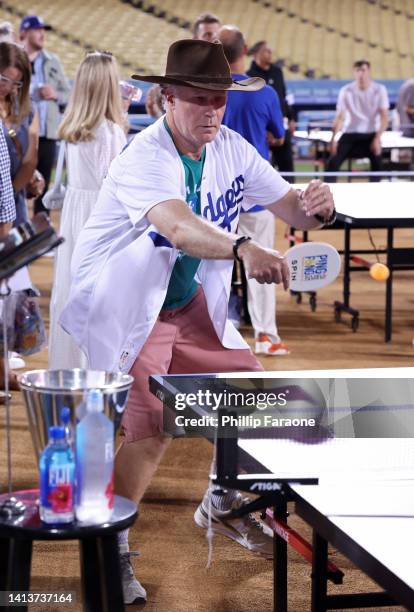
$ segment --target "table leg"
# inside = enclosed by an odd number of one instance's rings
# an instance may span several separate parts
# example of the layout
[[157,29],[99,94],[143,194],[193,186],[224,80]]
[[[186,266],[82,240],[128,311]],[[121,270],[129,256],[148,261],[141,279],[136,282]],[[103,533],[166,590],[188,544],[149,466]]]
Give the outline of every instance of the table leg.
[[311,608],[312,612],[326,612],[327,608],[327,563],[328,545],[326,540],[324,540],[314,529],[313,536],[313,547],[312,570],[312,601]]
[[116,534],[111,534],[101,537],[83,539],[80,543],[81,575],[82,587],[85,612],[124,612],[124,607],[121,578],[118,543]]
[[[274,612],[288,612],[287,584],[287,542],[281,537],[274,532],[274,558],[273,562],[274,566]],[[288,517],[287,508],[287,502],[282,498],[274,509],[274,517],[283,521],[286,522]]]
[[6,590],[7,582],[8,569],[8,565],[10,546],[11,540],[8,538],[0,538],[0,591]]
[[358,329],[359,323],[359,312],[350,306],[350,294],[351,272],[351,226],[345,222],[344,227],[344,248],[343,252],[344,258],[343,296],[343,301],[334,301],[335,320],[340,323],[342,311],[352,315],[352,321],[351,325],[354,332]]
[[345,307],[349,308],[350,294],[350,263],[351,265],[350,254],[351,230],[348,224],[345,224],[344,243],[344,269],[343,292],[343,302]]
[[[30,578],[32,551],[32,541],[27,539],[0,538],[0,590],[15,591],[28,591],[30,588]],[[27,612],[27,606],[14,606],[13,610],[17,612]],[[0,607],[0,610],[10,610],[10,607]]]
[[385,342],[390,342],[392,335],[392,292],[393,270],[392,256],[393,246],[393,228],[391,227],[387,229],[387,265],[389,269],[390,273],[388,278],[386,282],[386,296],[385,319]]

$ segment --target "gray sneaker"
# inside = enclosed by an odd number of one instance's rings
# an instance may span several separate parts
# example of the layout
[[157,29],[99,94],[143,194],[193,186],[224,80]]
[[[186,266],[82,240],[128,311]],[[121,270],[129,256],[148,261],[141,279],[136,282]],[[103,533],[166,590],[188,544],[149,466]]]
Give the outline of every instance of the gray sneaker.
[[140,553],[127,551],[128,552],[120,552],[120,558],[121,574],[124,602],[126,604],[138,604],[145,603],[147,599],[147,594],[145,589],[135,577],[131,561],[131,556],[138,556]]
[[[249,550],[260,554],[268,558],[273,558],[273,532],[268,525],[258,520],[250,513],[239,518],[229,519],[228,517],[233,510],[245,505],[251,500],[238,493],[229,510],[223,511],[216,509],[211,503],[211,525],[213,533],[218,533],[226,536],[234,540]],[[209,499],[208,490],[202,500],[194,515],[195,523],[201,528],[208,529]]]

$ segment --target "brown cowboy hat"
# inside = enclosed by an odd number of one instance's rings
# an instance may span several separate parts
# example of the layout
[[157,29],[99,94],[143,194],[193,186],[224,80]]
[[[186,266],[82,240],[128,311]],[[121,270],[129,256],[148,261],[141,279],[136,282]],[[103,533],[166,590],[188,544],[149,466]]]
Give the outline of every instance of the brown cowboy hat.
[[132,79],[161,84],[168,84],[188,86],[211,90],[259,91],[265,84],[264,80],[258,77],[250,78],[240,81],[233,81],[229,64],[224,54],[223,48],[220,43],[213,43],[202,40],[185,39],[177,41],[171,45],[168,52],[165,76],[148,75],[132,75]]

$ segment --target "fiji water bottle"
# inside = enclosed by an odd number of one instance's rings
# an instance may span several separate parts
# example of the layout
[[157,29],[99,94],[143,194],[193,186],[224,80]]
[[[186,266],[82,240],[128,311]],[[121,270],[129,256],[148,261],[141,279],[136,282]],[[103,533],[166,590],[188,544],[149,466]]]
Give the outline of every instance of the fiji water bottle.
[[74,519],[74,486],[75,470],[74,455],[66,440],[64,427],[49,427],[49,443],[42,453],[40,459],[40,517],[43,522],[52,524],[61,523],[71,523]]
[[90,390],[87,396],[86,407],[86,414],[76,427],[77,500],[76,505],[76,518],[81,522],[98,524],[106,522],[111,516],[113,508],[113,466],[114,444],[114,430],[112,421],[103,414],[103,396],[99,390]]

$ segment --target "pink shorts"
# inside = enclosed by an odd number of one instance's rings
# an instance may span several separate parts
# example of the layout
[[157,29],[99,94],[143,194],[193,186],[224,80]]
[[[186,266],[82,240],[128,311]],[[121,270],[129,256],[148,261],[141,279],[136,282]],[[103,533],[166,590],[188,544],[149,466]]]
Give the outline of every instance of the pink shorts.
[[149,390],[148,377],[154,374],[173,374],[210,373],[238,371],[262,371],[263,367],[249,349],[227,349],[223,347],[217,336],[209,316],[203,291],[200,288],[188,304],[177,309],[161,311],[151,333],[129,372],[134,377],[134,381],[122,422],[122,429],[127,443],[157,435],[163,431],[163,404]]

